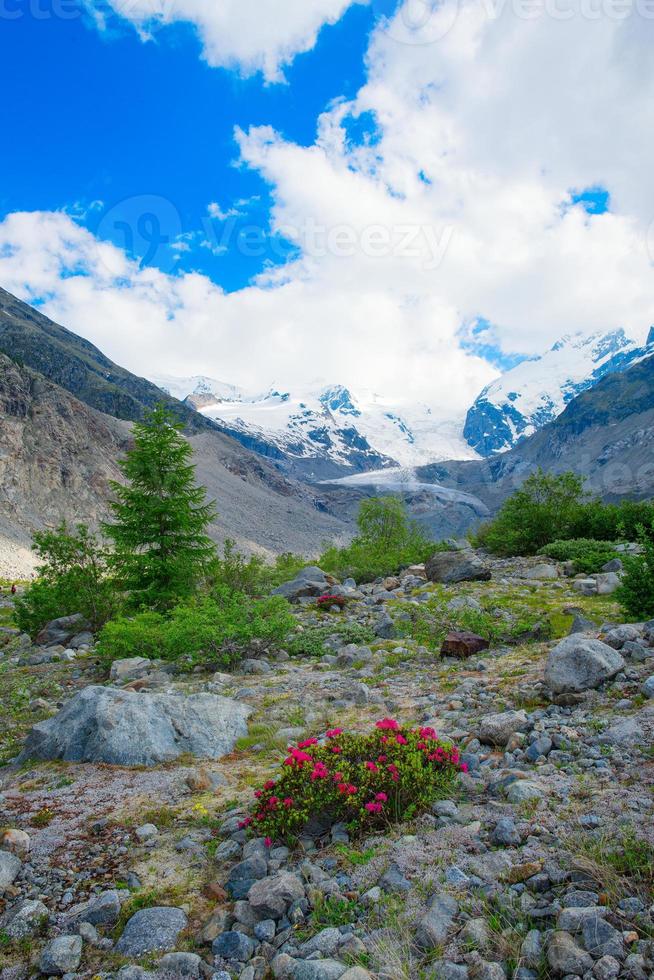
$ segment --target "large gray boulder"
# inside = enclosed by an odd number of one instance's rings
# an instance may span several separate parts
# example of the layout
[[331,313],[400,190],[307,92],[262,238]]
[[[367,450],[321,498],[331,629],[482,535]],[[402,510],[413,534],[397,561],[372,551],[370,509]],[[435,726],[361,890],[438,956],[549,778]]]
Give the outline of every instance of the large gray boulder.
[[616,650],[599,640],[580,634],[565,637],[550,653],[545,670],[545,683],[556,694],[581,692],[595,688],[616,675],[624,666],[624,659]]
[[92,686],[84,689],[69,701],[57,715],[36,725],[26,740],[20,759],[63,760],[73,762],[96,762],[128,766],[150,766],[173,760],[184,754],[215,760],[232,751],[237,739],[247,734],[247,719],[252,710],[247,705],[219,696],[205,693],[188,696],[138,693],[99,686]]
[[0,850],[0,897],[12,885],[18,874],[22,866],[21,860],[14,854],[8,851]]
[[465,581],[487,581],[491,579],[491,572],[487,565],[472,551],[459,551],[455,552],[438,552],[426,563],[425,568],[427,577],[430,581],[445,584],[453,584]]
[[154,907],[139,910],[129,919],[122,934],[115,947],[116,952],[129,958],[139,958],[153,952],[163,952],[174,949],[179,935],[188,925],[187,917],[182,909],[171,907]]
[[274,590],[272,594],[281,596],[292,602],[305,597],[318,597],[330,591],[329,585],[334,580],[329,577],[317,566],[308,566],[300,571],[296,577],[291,581],[284,583]]

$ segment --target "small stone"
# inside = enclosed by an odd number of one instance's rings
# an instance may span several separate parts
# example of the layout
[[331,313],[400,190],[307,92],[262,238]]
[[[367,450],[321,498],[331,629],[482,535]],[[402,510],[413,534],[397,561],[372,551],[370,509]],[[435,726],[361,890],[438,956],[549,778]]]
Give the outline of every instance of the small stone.
[[524,966],[536,969],[540,967],[542,962],[543,948],[543,935],[538,929],[532,929],[527,934],[521,946],[521,960]]
[[416,943],[423,950],[433,949],[445,942],[454,923],[459,907],[457,902],[450,896],[444,893],[435,895],[430,901],[429,910],[420,920],[416,934]]
[[115,947],[117,953],[129,957],[138,958],[152,952],[164,952],[174,948],[179,935],[188,925],[187,917],[181,909],[168,907],[154,907],[137,911],[128,921],[122,934]]
[[562,931],[555,931],[551,937],[547,951],[548,962],[555,974],[564,977],[568,975],[582,976],[593,967],[593,958],[578,945],[569,933]]
[[515,732],[520,731],[524,732],[528,726],[528,720],[525,710],[511,711],[488,715],[481,719],[478,736],[481,742],[485,744],[502,746],[506,745],[511,735]]
[[622,934],[603,918],[596,917],[595,919],[590,917],[584,921],[582,929],[585,948],[596,958],[600,958],[604,956],[611,956],[621,960],[625,958],[625,946]]
[[159,969],[170,974],[176,978],[198,978],[202,976],[201,967],[202,960],[199,955],[189,952],[173,952],[165,955],[159,962]]
[[113,925],[117,920],[119,916],[121,908],[120,896],[116,890],[110,890],[101,894],[96,898],[92,899],[85,911],[80,916],[81,920],[96,925]]
[[301,880],[297,876],[287,872],[282,872],[277,875],[272,876],[256,881],[249,890],[248,899],[260,918],[269,918],[277,921],[284,915],[288,907],[295,901],[304,898],[304,887]]
[[654,675],[653,675],[646,679],[641,688],[641,691],[644,696],[649,699],[654,699]]
[[503,817],[497,823],[491,835],[491,839],[494,844],[505,846],[518,846],[521,842],[521,837],[514,821],[511,817]]
[[602,956],[595,964],[593,971],[593,976],[600,980],[614,980],[619,976],[621,967],[620,962],[612,956]]
[[276,925],[273,919],[268,919],[256,923],[254,926],[254,936],[261,942],[272,942],[275,936],[276,930]]
[[136,836],[142,841],[148,841],[158,836],[159,832],[158,828],[150,823],[141,826],[135,830]]
[[319,960],[297,960],[292,974],[293,980],[340,980],[348,970],[347,965],[336,960],[330,959],[321,959]]
[[537,800],[543,798],[543,790],[535,784],[527,780],[517,780],[508,787],[507,794],[507,798],[510,803],[516,804],[533,800]]
[[22,866],[21,860],[14,854],[8,851],[0,850],[0,896],[12,885],[18,874]]
[[41,955],[39,966],[40,971],[47,976],[59,976],[76,971],[80,963],[82,954],[83,944],[82,938],[78,935],[64,935],[51,940],[46,946]]
[[42,924],[48,920],[49,914],[47,907],[39,900],[23,900],[8,910],[0,920],[0,932],[4,932],[9,938],[17,940],[31,936],[38,932]]
[[255,948],[255,944],[250,937],[241,932],[233,931],[228,931],[219,936],[213,941],[212,948],[213,954],[227,960],[236,960],[240,962],[247,962],[253,955]]
[[31,845],[31,841],[30,837],[26,832],[19,829],[7,829],[0,837],[0,846],[6,850],[23,857],[29,852]]

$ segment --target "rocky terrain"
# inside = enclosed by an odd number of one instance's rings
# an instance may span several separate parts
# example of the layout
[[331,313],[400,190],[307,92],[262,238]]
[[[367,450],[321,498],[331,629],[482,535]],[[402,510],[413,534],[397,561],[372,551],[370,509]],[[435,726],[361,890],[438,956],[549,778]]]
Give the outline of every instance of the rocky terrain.
[[[305,652],[251,650],[236,672],[179,674],[175,665],[138,658],[113,664],[110,677],[99,665],[91,636],[76,617],[50,626],[35,645],[5,625],[0,656],[0,698],[5,725],[0,733],[0,977],[4,980],[41,976],[138,980],[172,978],[342,980],[509,980],[647,978],[654,977],[654,623],[625,624],[613,597],[616,570],[573,580],[563,567],[533,559],[496,560],[462,549],[375,584],[337,583],[312,568],[278,590],[291,601]],[[241,826],[256,786],[276,773],[288,745],[336,726],[362,731],[389,716],[406,724],[431,726],[458,745],[467,768],[448,799],[439,799],[411,822],[352,837],[343,825],[309,824],[293,848],[248,834]],[[474,624],[490,638],[490,649],[468,634]],[[315,599],[327,592],[336,601],[320,612]],[[0,614],[9,625],[12,600],[5,599]]]

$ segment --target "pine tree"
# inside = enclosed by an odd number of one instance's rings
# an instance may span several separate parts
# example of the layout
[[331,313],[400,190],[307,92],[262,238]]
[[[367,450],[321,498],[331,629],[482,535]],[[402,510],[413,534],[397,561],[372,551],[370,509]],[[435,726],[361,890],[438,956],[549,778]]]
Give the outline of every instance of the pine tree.
[[116,499],[111,505],[115,521],[104,526],[105,533],[113,542],[115,550],[110,560],[122,585],[131,595],[133,602],[140,607],[161,608],[193,592],[216,551],[205,531],[216,514],[213,503],[206,503],[206,489],[196,485],[191,446],[180,433],[183,427],[164,405],[158,405],[133,427],[134,444],[120,464],[127,485],[112,483]]

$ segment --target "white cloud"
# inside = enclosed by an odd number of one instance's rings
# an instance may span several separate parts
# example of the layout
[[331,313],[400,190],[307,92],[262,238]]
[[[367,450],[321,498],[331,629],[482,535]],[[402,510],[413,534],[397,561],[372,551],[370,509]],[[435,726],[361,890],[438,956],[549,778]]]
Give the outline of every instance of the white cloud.
[[[314,379],[426,399],[445,412],[463,411],[495,371],[459,348],[460,326],[480,316],[490,320],[506,352],[538,353],[566,332],[622,328],[639,340],[654,320],[653,259],[647,249],[648,228],[654,215],[653,152],[654,76],[643,53],[654,38],[652,21],[561,20],[545,15],[526,21],[507,3],[500,17],[488,16],[488,0],[444,0],[434,16],[450,18],[446,33],[429,26],[436,41],[419,45],[402,18],[376,31],[367,57],[368,81],[353,103],[335,105],[321,117],[316,144],[305,147],[286,142],[268,126],[237,134],[243,160],[268,180],[273,198],[272,227],[301,247],[300,259],[266,271],[253,286],[228,295],[202,275],[171,276],[132,264],[119,249],[100,243],[65,214],[16,214],[0,225],[0,283],[25,298],[43,296],[48,314],[98,344],[117,361],[142,374],[208,374],[253,390],[274,382],[293,388]],[[603,184],[611,193],[612,212],[596,216],[569,204],[569,190]],[[376,116],[379,138],[359,147],[347,142],[348,116],[367,112]]]
[[94,12],[97,23],[103,28],[107,23],[105,11],[107,2],[115,14],[135,25],[144,39],[148,39],[161,27],[180,21],[195,25],[203,45],[204,58],[211,66],[235,69],[247,76],[261,71],[267,81],[283,80],[283,68],[291,63],[297,54],[311,50],[323,25],[336,23],[353,3],[367,3],[369,0],[285,0],[281,3],[277,0],[110,0],[100,3],[95,0],[87,0],[88,8]]

